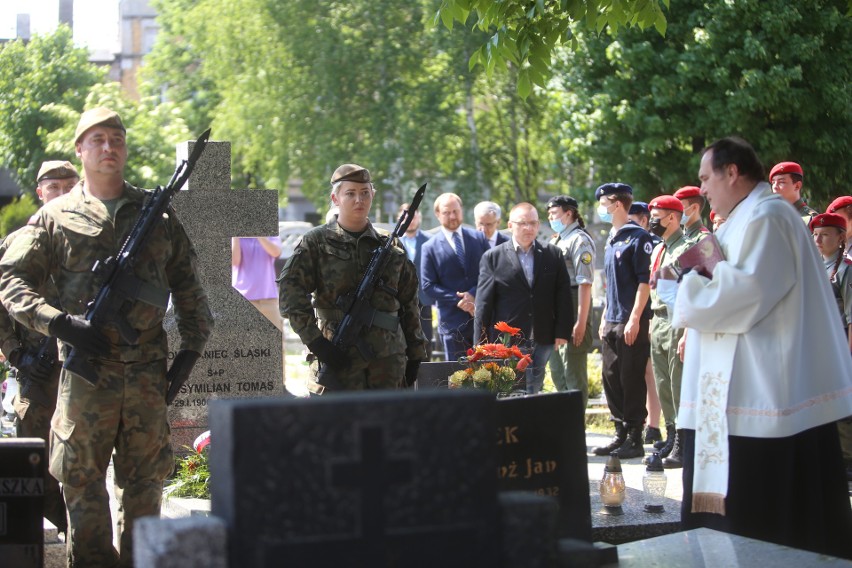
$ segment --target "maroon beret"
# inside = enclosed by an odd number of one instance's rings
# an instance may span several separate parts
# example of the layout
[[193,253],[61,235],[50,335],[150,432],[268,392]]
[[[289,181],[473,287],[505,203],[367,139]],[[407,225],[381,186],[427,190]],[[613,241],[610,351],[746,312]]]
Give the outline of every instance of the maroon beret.
[[695,186],[685,186],[680,188],[674,193],[674,197],[678,199],[683,199],[693,197],[701,197],[700,188]]
[[769,176],[770,181],[775,175],[782,174],[797,174],[803,177],[803,171],[800,165],[794,162],[782,162],[775,165],[771,170]]
[[826,210],[826,213],[835,213],[840,209],[848,206],[852,206],[852,196],[842,196],[837,198],[830,204]]
[[824,213],[814,216],[809,225],[809,229],[813,232],[815,228],[826,227],[835,227],[839,229],[843,232],[845,232],[847,228],[847,224],[846,220],[843,216],[833,213]]
[[674,196],[670,195],[662,195],[653,199],[649,204],[649,209],[663,209],[683,212],[684,208],[682,202]]

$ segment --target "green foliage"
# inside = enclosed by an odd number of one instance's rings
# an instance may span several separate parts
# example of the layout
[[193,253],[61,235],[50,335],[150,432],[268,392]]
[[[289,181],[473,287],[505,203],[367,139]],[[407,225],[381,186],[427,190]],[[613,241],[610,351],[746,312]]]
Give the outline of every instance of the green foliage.
[[563,50],[555,66],[560,90],[560,133],[566,152],[595,165],[601,181],[619,179],[630,182],[644,200],[695,182],[700,150],[715,139],[732,134],[741,135],[753,144],[767,167],[786,159],[802,163],[806,171],[804,192],[813,206],[821,210],[833,196],[848,192],[852,130],[852,58],[852,20],[845,16],[843,0],[803,0],[792,4],[781,0],[712,0],[681,0],[672,4],[666,38],[625,29],[616,37],[587,37],[577,28],[575,36],[581,40],[577,52]]
[[164,489],[163,496],[167,498],[172,497],[180,497],[206,499],[210,499],[210,483],[209,450],[205,449],[200,453],[193,451],[188,455],[178,460],[177,473]]
[[32,215],[37,211],[38,207],[36,200],[31,193],[25,193],[7,205],[0,209],[0,238],[4,238],[10,233],[24,226]]
[[[533,85],[545,87],[552,73],[551,64],[554,50],[562,44],[577,48],[576,24],[599,34],[606,29],[616,32],[622,27],[637,27],[642,30],[652,26],[663,36],[666,32],[667,23],[659,0],[503,0],[499,2],[492,0],[443,0],[435,19],[451,30],[456,22],[487,32],[490,36],[471,56],[469,60],[470,69],[480,64],[491,77],[495,69],[501,70],[511,67],[517,69],[517,91],[524,99],[531,94]],[[662,0],[662,4],[668,7],[668,0]]]
[[19,39],[0,45],[0,163],[11,169],[14,177],[19,186],[34,194],[35,180],[40,163],[47,159],[73,159],[74,153],[69,147],[61,153],[46,152],[46,138],[48,133],[62,125],[62,119],[44,108],[50,103],[61,104],[78,112],[82,110],[84,101],[91,86],[103,78],[105,72],[88,62],[88,54],[85,49],[74,47],[71,30],[62,24],[53,34],[35,36],[27,43]]

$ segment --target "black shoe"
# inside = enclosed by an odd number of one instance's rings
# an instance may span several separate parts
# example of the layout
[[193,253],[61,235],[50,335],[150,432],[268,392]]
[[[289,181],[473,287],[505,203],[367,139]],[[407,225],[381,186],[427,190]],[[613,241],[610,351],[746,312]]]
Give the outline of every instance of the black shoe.
[[627,438],[624,442],[615,452],[619,459],[628,459],[640,457],[644,457],[645,454],[642,442],[642,432],[641,428],[632,428],[628,430]]
[[677,431],[674,441],[672,449],[669,455],[662,460],[663,466],[666,469],[675,469],[683,467],[681,443],[680,442],[681,435],[680,431]]
[[672,425],[666,425],[666,440],[660,440],[654,443],[654,448],[658,450],[662,450],[670,440],[674,437],[675,433],[675,427]]
[[605,446],[596,447],[592,449],[592,453],[597,456],[609,456],[614,451],[618,449],[625,441],[627,434],[627,429],[620,421],[615,423],[616,432],[610,443]]
[[655,442],[662,440],[662,436],[661,432],[659,428],[653,427],[648,426],[645,430],[644,437],[644,444],[652,444]]

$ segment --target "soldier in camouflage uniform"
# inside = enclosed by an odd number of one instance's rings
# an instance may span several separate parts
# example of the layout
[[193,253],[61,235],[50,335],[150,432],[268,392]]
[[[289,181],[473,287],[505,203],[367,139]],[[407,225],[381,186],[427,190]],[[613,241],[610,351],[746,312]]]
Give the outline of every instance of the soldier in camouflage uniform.
[[651,356],[656,384],[666,426],[667,436],[666,443],[662,446],[663,466],[669,468],[682,467],[681,458],[681,450],[676,429],[677,412],[679,405],[683,364],[677,352],[677,346],[684,332],[684,328],[672,328],[670,318],[669,309],[657,293],[655,277],[658,270],[671,266],[678,270],[677,258],[695,242],[686,236],[681,229],[680,222],[684,209],[682,201],[668,194],[653,199],[649,204],[651,212],[650,231],[664,240],[656,246],[651,257],[651,275],[652,281],[650,300],[653,316],[650,327],[651,343]]
[[680,188],[674,193],[674,197],[680,200],[683,207],[682,229],[686,237],[694,241],[700,240],[704,236],[711,232],[704,224],[701,215],[705,202],[705,198],[701,195],[700,188],[696,186],[685,186]]
[[[66,369],[61,374],[57,408],[51,424],[50,472],[62,483],[69,521],[67,546],[69,567],[132,566],[132,529],[135,518],[160,514],[163,481],[174,469],[165,397],[170,382],[186,379],[210,335],[213,320],[197,274],[194,248],[172,210],[155,227],[133,266],[139,291],[123,312],[126,322],[140,334],[135,344],[124,343],[112,322],[96,329],[82,316],[100,284],[91,269],[95,262],[115,255],[138,217],[146,194],[122,179],[127,156],[124,127],[118,114],[102,107],[83,112],[76,131],[75,148],[84,168],[84,179],[67,194],[46,205],[32,218],[27,232],[17,237],[0,262],[2,302],[13,318],[43,334],[59,338],[61,360],[73,346],[88,358],[98,373],[95,386]],[[168,344],[162,324],[169,292],[181,338],[181,347],[167,373]],[[114,463],[115,492],[119,505],[117,524],[120,535],[119,551],[114,550],[105,478],[111,455]],[[52,278],[59,292],[59,308],[52,307],[39,291]]]
[[577,311],[571,339],[567,344],[556,348],[550,358],[549,365],[554,385],[559,392],[577,388],[583,395],[583,407],[585,408],[588,396],[587,356],[592,346],[593,338],[591,308],[591,290],[594,278],[595,243],[585,229],[585,224],[578,210],[577,200],[567,196],[556,196],[547,202],[547,212],[550,225],[555,232],[550,242],[562,250],[570,279],[572,305],[577,307]]
[[815,210],[808,206],[806,202],[801,196],[801,192],[803,184],[803,170],[800,165],[794,162],[782,162],[777,164],[771,169],[769,177],[773,193],[778,194],[796,209],[806,226],[809,226],[811,221],[818,214]]
[[[56,406],[60,368],[56,363],[56,340],[31,330],[13,320],[4,308],[0,305],[0,348],[12,366],[17,369],[17,379],[21,385],[20,392],[13,402],[18,421],[17,436],[40,438],[50,443],[50,422]],[[38,172],[36,194],[44,204],[68,192],[79,180],[78,172],[69,161],[48,161],[43,163]],[[49,472],[45,472],[44,491],[44,516],[56,526],[59,532],[65,533],[67,529],[66,511],[58,482]],[[58,292],[52,282],[48,281],[40,292],[51,305],[58,306]],[[9,234],[0,246],[0,259],[20,233],[28,231],[28,226]]]
[[364,339],[374,354],[368,361],[353,345],[341,350],[330,341],[344,313],[335,304],[341,295],[353,292],[365,272],[373,251],[389,238],[387,232],[375,229],[367,218],[375,191],[368,170],[354,164],[346,164],[339,167],[332,176],[331,201],[340,208],[337,218],[305,234],[279,276],[281,313],[320,363],[328,367],[343,390],[390,389],[413,384],[420,362],[426,359],[425,340],[421,329],[416,270],[400,243],[396,243],[385,271],[385,287],[377,290],[371,300],[376,316]]

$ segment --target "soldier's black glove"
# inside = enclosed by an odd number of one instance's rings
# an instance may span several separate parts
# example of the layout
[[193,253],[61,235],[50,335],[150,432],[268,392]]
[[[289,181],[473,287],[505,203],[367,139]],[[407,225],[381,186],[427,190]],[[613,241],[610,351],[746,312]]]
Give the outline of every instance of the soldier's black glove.
[[167,405],[171,404],[174,400],[179,392],[181,387],[187,380],[193,368],[200,356],[198,352],[187,350],[181,350],[176,354],[173,362],[167,373],[166,378],[169,386],[166,396],[166,401]]
[[319,336],[318,338],[310,342],[307,346],[310,351],[325,365],[330,369],[335,370],[342,370],[347,368],[351,363],[350,359],[346,352],[335,345],[323,336]]
[[8,359],[13,366],[18,369],[20,376],[41,382],[47,381],[52,373],[55,360],[48,357],[40,358],[34,354],[19,348],[12,351]]
[[51,335],[74,347],[94,356],[102,356],[108,354],[111,346],[105,335],[82,316],[74,316],[62,313],[52,319],[49,325],[49,331]]
[[406,364],[405,371],[405,382],[407,387],[411,387],[415,382],[417,378],[418,371],[422,361],[418,360],[408,360]]

